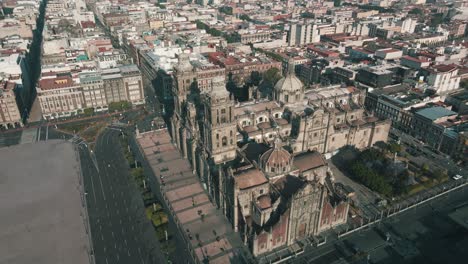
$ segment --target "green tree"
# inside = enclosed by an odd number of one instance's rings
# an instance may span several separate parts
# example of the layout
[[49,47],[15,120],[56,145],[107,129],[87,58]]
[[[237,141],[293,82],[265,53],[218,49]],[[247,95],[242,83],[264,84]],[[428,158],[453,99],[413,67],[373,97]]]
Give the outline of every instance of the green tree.
[[232,15],[233,14],[233,10],[232,7],[228,6],[223,6],[218,9],[220,11],[218,12],[224,13],[228,15]]
[[394,143],[389,143],[391,144],[387,144],[387,150],[392,153],[396,153],[401,152],[402,148],[400,144]]
[[263,79],[268,82],[274,85],[281,77],[281,75],[279,69],[275,67],[273,67],[269,69],[264,73],[264,75]]
[[464,79],[460,81],[460,87],[464,89],[468,89],[468,79]]
[[426,164],[423,164],[421,168],[423,173],[425,173],[429,172],[429,165],[425,163]]
[[121,101],[119,102],[114,102],[110,103],[108,108],[109,110],[109,112],[120,111],[126,110],[131,108],[131,103],[127,101]]
[[252,73],[251,71],[250,79],[250,83],[256,86],[258,86],[262,80],[262,75],[257,71],[253,71]]
[[431,19],[430,24],[433,27],[435,27],[443,23],[443,13],[438,13],[434,15],[433,15]]
[[85,114],[83,115],[90,116],[94,115],[94,110],[95,112],[94,108],[86,108],[83,113]]
[[422,10],[419,8],[415,8],[413,9],[408,12],[409,14],[422,15],[424,14],[423,10]]
[[249,22],[253,22],[253,21],[249,16],[245,14],[242,14],[238,17],[242,20],[249,21]]
[[316,16],[312,13],[308,12],[305,12],[300,14],[301,18],[313,18]]

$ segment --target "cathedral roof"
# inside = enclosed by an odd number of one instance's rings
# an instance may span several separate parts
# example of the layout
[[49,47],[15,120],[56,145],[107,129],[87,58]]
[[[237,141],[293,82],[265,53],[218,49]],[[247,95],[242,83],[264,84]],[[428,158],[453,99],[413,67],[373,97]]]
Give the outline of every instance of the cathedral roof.
[[278,91],[297,91],[302,89],[303,85],[301,81],[294,75],[296,74],[287,74],[286,77],[281,78],[276,84],[274,88]]
[[271,197],[267,194],[263,195],[262,195],[257,198],[257,204],[259,208],[263,210],[263,209],[267,209],[271,207],[272,205]]
[[246,170],[239,173],[239,174],[235,175],[235,182],[236,182],[239,189],[246,189],[260,185],[268,182],[267,178],[264,176],[263,172],[256,168],[252,168],[247,170]]
[[290,60],[288,64],[288,71],[285,77],[281,78],[276,84],[274,88],[278,91],[290,91],[292,92],[302,90],[303,86],[303,83],[296,77],[295,72],[294,60]]
[[294,157],[294,161],[293,163],[296,168],[303,172],[312,169],[320,167],[326,165],[326,162],[323,157],[320,153],[313,151],[315,152],[309,152],[298,154],[298,155]]
[[291,160],[291,154],[287,151],[281,146],[281,141],[278,137],[275,141],[274,147],[263,154],[260,159],[260,163],[261,163],[264,169],[267,165],[271,167],[284,166]]

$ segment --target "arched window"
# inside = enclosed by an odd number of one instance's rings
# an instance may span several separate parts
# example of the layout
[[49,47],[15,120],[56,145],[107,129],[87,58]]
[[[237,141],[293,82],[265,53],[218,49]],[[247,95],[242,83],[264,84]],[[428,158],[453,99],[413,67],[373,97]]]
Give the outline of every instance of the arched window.
[[222,139],[222,145],[223,147],[227,146],[227,142],[228,143],[227,137],[224,136]]

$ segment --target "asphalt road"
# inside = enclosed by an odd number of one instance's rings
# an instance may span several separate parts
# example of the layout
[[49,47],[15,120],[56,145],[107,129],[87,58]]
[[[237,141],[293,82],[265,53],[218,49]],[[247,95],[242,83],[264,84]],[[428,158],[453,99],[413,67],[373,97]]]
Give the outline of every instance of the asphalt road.
[[122,153],[119,141],[119,131],[107,129],[97,138],[94,154],[90,152],[85,144],[80,144],[80,154],[86,193],[91,230],[93,241],[96,264],[132,263],[166,263],[165,256],[160,252],[153,228],[145,216],[143,203],[139,192],[130,175],[127,162]]

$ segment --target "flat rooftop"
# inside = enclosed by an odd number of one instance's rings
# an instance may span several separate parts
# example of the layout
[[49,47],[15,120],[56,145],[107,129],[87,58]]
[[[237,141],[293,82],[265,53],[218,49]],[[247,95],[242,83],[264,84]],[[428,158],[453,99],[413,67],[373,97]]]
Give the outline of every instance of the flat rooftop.
[[0,149],[0,208],[1,212],[0,223],[0,263],[37,263],[90,263],[88,255],[89,241],[84,224],[85,209],[80,198],[79,163],[77,155],[72,144],[66,141],[58,140],[49,140],[3,148]]

